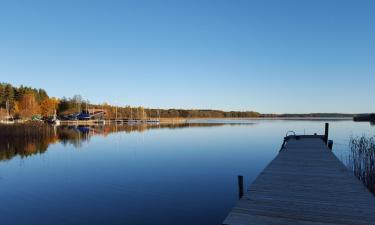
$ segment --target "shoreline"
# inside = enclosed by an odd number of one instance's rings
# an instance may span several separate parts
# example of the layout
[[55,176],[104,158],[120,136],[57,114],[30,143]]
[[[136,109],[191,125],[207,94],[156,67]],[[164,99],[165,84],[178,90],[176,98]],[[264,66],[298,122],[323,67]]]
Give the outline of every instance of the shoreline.
[[[126,122],[120,121],[120,120],[117,122],[113,120],[104,120],[104,122],[99,120],[61,120],[60,123],[60,125],[97,125],[116,124],[129,124]],[[133,123],[136,124],[154,124],[158,123],[163,124],[168,124],[185,123],[188,121],[187,120],[183,118],[161,118],[160,117],[159,122],[144,122]]]
[[[197,121],[209,121],[216,120],[229,121],[256,120],[254,121],[261,120],[268,120],[272,121],[283,120],[296,120],[317,121],[321,120],[330,121],[346,121],[350,120],[353,121],[353,117],[246,117],[240,118],[236,117],[232,118],[213,118],[210,117],[206,118],[160,118],[159,121],[154,123],[167,124],[174,124],[189,123]],[[61,120],[59,125],[98,125],[113,124],[117,123],[113,120],[104,120],[104,124],[102,121],[96,120]],[[0,121],[0,124],[24,124],[30,122],[34,121]],[[139,124],[153,124],[153,122],[140,122]],[[126,124],[126,122],[116,122],[119,124]]]

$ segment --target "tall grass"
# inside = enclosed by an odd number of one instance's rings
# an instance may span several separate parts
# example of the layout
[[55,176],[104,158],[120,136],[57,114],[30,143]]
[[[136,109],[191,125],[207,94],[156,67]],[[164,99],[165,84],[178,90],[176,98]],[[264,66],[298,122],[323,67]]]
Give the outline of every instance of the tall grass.
[[350,149],[349,160],[349,167],[353,170],[356,177],[360,179],[367,188],[375,195],[375,137],[368,137],[364,135],[359,137],[351,137],[349,144]]

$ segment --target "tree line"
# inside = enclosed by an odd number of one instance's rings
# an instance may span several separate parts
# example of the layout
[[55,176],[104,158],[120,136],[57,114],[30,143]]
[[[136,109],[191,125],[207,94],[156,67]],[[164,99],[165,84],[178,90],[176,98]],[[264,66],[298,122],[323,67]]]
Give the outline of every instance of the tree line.
[[262,114],[252,111],[229,111],[214,110],[184,109],[152,109],[141,107],[134,107],[128,106],[122,107],[106,104],[108,103],[98,104],[92,104],[87,100],[83,98],[79,95],[75,95],[70,98],[64,97],[60,99],[50,97],[45,90],[28,87],[25,86],[15,87],[7,83],[0,83],[0,118],[4,118],[8,114],[14,118],[21,118],[26,119],[34,117],[32,116],[49,117],[53,116],[56,111],[58,115],[65,116],[82,112],[84,110],[90,110],[105,111],[105,119],[122,118],[144,119],[147,118],[229,118],[258,117]]
[[54,98],[50,98],[45,90],[22,86],[19,87],[15,87],[10,84],[4,83],[0,83],[0,116],[11,116],[17,118],[30,118],[37,115],[46,116],[50,116],[54,114],[54,111],[57,107],[58,103],[58,99]]
[[59,115],[66,115],[71,114],[78,111],[88,109],[88,110],[93,109],[105,111],[105,118],[110,119],[116,118],[121,119],[129,118],[134,119],[159,118],[236,118],[255,117],[259,117],[260,113],[255,112],[251,111],[229,111],[229,112],[218,110],[180,109],[155,109],[145,108],[141,106],[137,107],[128,106],[122,107],[110,105],[106,103],[102,104],[91,104],[86,100],[84,100],[78,95],[71,98],[62,98],[59,105],[58,109]]

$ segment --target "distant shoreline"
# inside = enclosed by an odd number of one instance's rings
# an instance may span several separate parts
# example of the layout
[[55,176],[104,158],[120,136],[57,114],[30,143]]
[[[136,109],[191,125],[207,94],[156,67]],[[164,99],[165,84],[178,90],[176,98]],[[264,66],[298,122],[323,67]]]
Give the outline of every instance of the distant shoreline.
[[23,121],[32,120],[53,120],[57,119],[62,121],[67,120],[90,119],[90,123],[98,119],[102,120],[129,119],[143,120],[160,118],[160,123],[178,123],[185,122],[189,120],[206,119],[241,120],[246,119],[257,120],[255,119],[272,120],[348,120],[357,117],[363,118],[366,114],[344,113],[331,112],[325,113],[263,113],[251,110],[243,111],[227,111],[215,109],[184,109],[172,108],[166,109],[137,107],[133,106],[120,106],[105,104],[90,104],[89,100],[84,100],[81,95],[76,95],[71,98],[58,98],[50,97],[45,90],[22,86],[16,87],[9,84],[0,82],[0,120],[8,120],[19,119]]
[[240,118],[237,117],[233,118],[185,118],[188,120],[353,120],[353,118],[351,117],[246,117]]

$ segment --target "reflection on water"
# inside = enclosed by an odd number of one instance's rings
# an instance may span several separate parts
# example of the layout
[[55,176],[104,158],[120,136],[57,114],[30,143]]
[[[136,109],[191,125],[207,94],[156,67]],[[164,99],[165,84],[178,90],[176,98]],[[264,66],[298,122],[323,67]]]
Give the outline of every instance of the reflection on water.
[[[209,123],[187,123],[165,124],[137,124],[129,125],[125,124],[81,126],[52,126],[44,124],[32,124],[24,125],[20,124],[12,125],[0,125],[0,160],[8,160],[18,155],[24,157],[45,152],[48,149],[49,145],[59,142],[65,145],[71,144],[76,148],[81,147],[83,142],[88,142],[92,136],[106,136],[112,133],[123,132],[127,133],[136,132],[143,132],[152,129],[159,129],[166,128],[170,129],[196,127],[207,127],[222,126],[227,123],[211,122]],[[240,125],[238,124],[230,124],[233,125]],[[251,123],[247,123],[249,126]]]
[[[87,126],[77,127],[62,126],[58,127],[46,126],[0,125],[0,225],[38,225],[63,224],[74,225],[89,224],[94,225],[98,224],[164,225],[168,224],[179,225],[197,224],[216,225],[221,223],[238,199],[237,176],[242,174],[247,187],[277,154],[286,132],[292,130],[299,134],[324,133],[324,120],[263,120],[229,121],[230,124],[246,123],[243,125],[227,125],[228,121],[210,120],[204,123],[148,125]],[[349,137],[365,133],[369,136],[375,135],[375,128],[368,123],[355,123],[351,121],[330,121],[330,139],[334,140],[334,152],[343,160],[350,152],[349,145]]]
[[12,158],[17,155],[26,156],[38,153],[42,153],[47,150],[49,145],[58,141],[58,137],[54,131],[53,127],[45,126],[32,125],[28,126],[20,125],[0,125],[0,160],[8,160]]

